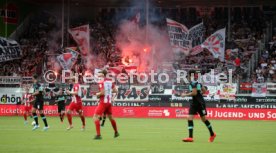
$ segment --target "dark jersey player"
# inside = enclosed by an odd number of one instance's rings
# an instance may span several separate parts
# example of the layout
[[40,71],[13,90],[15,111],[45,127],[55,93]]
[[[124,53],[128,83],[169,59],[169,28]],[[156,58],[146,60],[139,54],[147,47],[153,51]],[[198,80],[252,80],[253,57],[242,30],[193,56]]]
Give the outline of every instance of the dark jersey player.
[[61,123],[63,123],[64,118],[65,114],[65,96],[64,92],[62,88],[61,87],[56,95],[56,99],[55,103],[56,102],[58,106],[58,111],[60,118]]
[[35,125],[32,130],[35,130],[39,128],[38,119],[38,117],[36,111],[38,110],[41,117],[44,123],[45,127],[44,126],[43,130],[46,131],[49,129],[47,121],[45,116],[43,112],[44,101],[43,98],[43,89],[41,85],[42,84],[39,84],[37,79],[39,78],[35,75],[33,77],[33,83],[34,93],[31,95],[35,97],[35,98],[32,110],[33,117],[35,122]]
[[210,135],[209,142],[213,142],[216,136],[217,135],[213,132],[212,127],[210,123],[206,118],[207,113],[206,108],[205,101],[203,97],[203,93],[206,92],[206,88],[201,84],[197,81],[198,77],[198,76],[196,71],[190,71],[190,75],[189,76],[191,77],[192,74],[194,74],[194,79],[192,80],[190,79],[191,81],[189,85],[189,93],[184,93],[180,95],[183,97],[188,96],[192,96],[192,101],[190,104],[188,119],[188,123],[189,137],[182,140],[185,142],[193,142],[193,131],[194,125],[193,123],[194,115],[199,114],[201,118],[202,122],[204,122],[208,129],[209,129]]

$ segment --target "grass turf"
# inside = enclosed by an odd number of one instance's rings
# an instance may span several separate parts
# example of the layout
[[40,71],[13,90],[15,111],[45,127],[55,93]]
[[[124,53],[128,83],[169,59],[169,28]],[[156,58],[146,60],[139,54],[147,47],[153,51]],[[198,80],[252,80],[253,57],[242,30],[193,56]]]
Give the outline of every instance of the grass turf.
[[105,127],[101,128],[103,140],[93,140],[95,133],[95,128],[91,118],[86,118],[87,126],[86,131],[82,132],[80,119],[76,117],[73,118],[74,129],[66,132],[67,122],[61,124],[58,117],[47,117],[50,127],[49,131],[45,132],[41,131],[43,123],[39,117],[40,127],[37,131],[31,131],[32,127],[30,124],[33,120],[29,119],[29,125],[23,125],[23,117],[0,117],[0,153],[89,153],[139,153],[143,152],[148,153],[211,153],[275,153],[276,145],[276,121],[255,121],[211,120],[214,129],[217,134],[217,137],[214,143],[208,143],[209,133],[205,125],[198,120],[195,120],[194,136],[195,142],[191,143],[185,143],[180,140],[188,135],[187,124],[186,119],[127,119],[121,118],[117,119],[117,123],[120,133],[120,137],[113,139],[113,129],[107,119]]

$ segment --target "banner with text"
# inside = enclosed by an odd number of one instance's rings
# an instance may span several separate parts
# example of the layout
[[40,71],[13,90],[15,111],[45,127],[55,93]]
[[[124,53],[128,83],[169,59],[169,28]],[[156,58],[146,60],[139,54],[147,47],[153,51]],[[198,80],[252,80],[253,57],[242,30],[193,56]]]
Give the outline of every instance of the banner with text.
[[[184,107],[180,108],[162,107],[113,107],[113,115],[116,117],[144,118],[186,118],[188,114],[188,108]],[[276,109],[238,109],[216,108],[208,108],[207,111],[207,117],[211,119],[219,119],[240,120],[276,120]],[[0,105],[0,116],[14,116],[23,115],[24,109],[24,105]],[[57,106],[44,106],[44,111],[45,115],[50,116],[58,116]],[[93,116],[96,106],[84,106],[83,108],[85,116],[89,117]],[[194,117],[199,118],[199,115]]]
[[22,92],[21,88],[0,88],[0,104],[19,104],[21,102],[22,96]]
[[166,18],[167,24],[168,32],[170,40],[170,43],[173,48],[173,51],[179,53],[177,52],[182,52],[187,55],[188,55],[191,47],[190,46],[190,41],[188,35],[189,30],[188,29],[186,26],[173,20]]
[[0,76],[0,84],[21,84],[22,80],[21,77],[6,76]]
[[267,90],[266,83],[253,83],[252,86],[252,92],[251,96],[254,97],[265,97],[266,95]]
[[3,37],[0,37],[0,62],[8,61],[21,58],[21,54],[22,55],[21,49],[19,45],[15,40],[7,39]]
[[195,55],[201,53],[203,51],[203,47],[202,49],[201,45],[203,42],[203,38],[205,30],[205,28],[203,22],[202,22],[198,24],[189,29],[189,34],[188,39],[191,40],[191,45],[192,49],[191,50],[190,55]]
[[220,97],[220,99],[225,99],[234,101],[236,97],[237,88],[237,84],[235,83],[229,84],[230,83],[226,84],[220,84],[218,93]]
[[267,91],[274,92],[275,94],[276,90],[276,83],[267,83]]
[[[148,99],[150,87],[148,86],[131,86],[127,88],[124,88],[123,86],[118,88],[118,93],[116,99],[115,97],[115,101],[126,102],[148,102]],[[95,94],[95,89],[94,85],[81,85],[81,97],[83,101],[94,101],[92,102],[98,101],[98,99]],[[44,100],[52,104],[54,100],[54,91],[55,89],[53,88],[49,89],[48,87],[47,91],[44,96]],[[67,98],[68,103],[71,99],[69,95]]]

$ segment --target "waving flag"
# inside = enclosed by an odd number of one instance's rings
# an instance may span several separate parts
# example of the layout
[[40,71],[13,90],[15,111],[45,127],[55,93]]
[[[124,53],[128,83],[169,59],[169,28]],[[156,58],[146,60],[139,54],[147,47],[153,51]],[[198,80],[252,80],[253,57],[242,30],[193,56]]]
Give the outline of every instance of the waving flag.
[[109,67],[108,69],[108,73],[112,73],[111,74],[116,76],[117,75],[121,73],[123,68],[123,67],[118,66],[116,67]]
[[133,65],[128,65],[130,66],[125,66],[124,68],[128,74],[132,73],[133,71],[133,73],[137,71],[137,66]]
[[221,60],[219,61],[224,61],[225,42],[225,28],[224,28],[222,29],[221,29],[217,31],[206,39],[201,46],[203,47],[201,48],[205,48],[209,50],[213,55],[213,57],[218,58]]
[[189,39],[188,36],[189,31],[187,27],[184,25],[173,20],[167,18],[166,20],[167,22],[168,32],[170,40],[170,43],[173,48],[173,51],[176,52],[182,52],[187,55],[188,55],[191,47],[190,44],[191,44]]
[[108,70],[108,72],[112,74],[113,75],[117,75],[123,72],[123,70],[128,74],[133,73],[131,72],[136,72],[137,70],[137,66],[133,65],[126,65],[128,66],[124,65],[120,65],[120,66],[113,67],[109,67]]
[[205,30],[205,28],[203,22],[202,22],[198,24],[189,29],[189,35],[188,37],[191,42],[191,46],[194,47],[198,47],[196,46],[201,45],[204,40],[203,39],[204,34]]
[[57,55],[57,60],[58,60],[61,66],[64,70],[70,70],[77,60],[79,53],[74,50],[74,48],[67,48],[65,49],[67,52],[62,54],[58,56]]
[[187,55],[190,54],[195,55],[203,51],[203,48],[201,47],[202,41],[203,43],[203,38],[205,30],[205,28],[203,22],[200,23],[196,25],[189,29],[184,25],[173,20],[166,18],[167,22],[168,32],[170,40],[171,46],[173,47],[173,51],[178,52],[183,52]]
[[201,45],[196,45],[198,46],[193,47],[190,52],[190,55],[196,55],[202,52],[203,51],[203,47],[202,49]]
[[12,60],[21,58],[22,53],[21,49],[19,45],[15,40],[7,39],[3,37],[0,37],[0,62],[3,62]]
[[267,89],[266,83],[253,83],[252,86],[252,91],[251,96],[254,97],[266,97]]
[[189,37],[188,37],[191,42],[191,45],[192,49],[190,51],[190,55],[195,55],[201,53],[203,51],[203,47],[202,49],[201,45],[203,41],[203,38],[205,30],[205,28],[203,22],[202,22],[198,24],[189,29]]
[[79,46],[80,50],[82,55],[85,56],[89,53],[90,47],[90,36],[89,25],[87,25],[89,24],[77,27],[70,29],[68,29],[68,31]]

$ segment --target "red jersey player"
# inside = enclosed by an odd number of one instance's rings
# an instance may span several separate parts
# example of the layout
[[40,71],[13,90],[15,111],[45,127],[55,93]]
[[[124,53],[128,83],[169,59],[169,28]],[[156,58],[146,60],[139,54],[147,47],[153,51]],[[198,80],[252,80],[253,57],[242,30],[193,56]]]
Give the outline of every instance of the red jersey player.
[[24,124],[26,125],[28,123],[27,119],[28,113],[31,117],[32,115],[32,111],[31,113],[32,107],[32,105],[31,104],[33,100],[32,94],[28,93],[29,91],[29,89],[26,89],[26,93],[23,95],[24,111],[23,116],[24,114]]
[[99,99],[99,103],[96,109],[93,117],[96,128],[97,135],[96,135],[94,139],[97,140],[102,139],[100,131],[100,117],[105,113],[108,117],[111,123],[115,133],[114,135],[114,139],[115,138],[119,136],[119,134],[117,130],[116,122],[112,116],[112,100],[113,102],[116,95],[113,95],[113,93],[117,94],[117,90],[115,87],[114,83],[110,80],[106,78],[107,72],[106,70],[103,70],[98,73],[98,77],[103,79],[101,80],[99,84],[99,92],[95,94],[101,99]]
[[82,123],[82,130],[86,129],[85,128],[85,118],[83,114],[82,104],[81,95],[81,91],[80,84],[76,83],[73,86],[72,91],[66,90],[66,92],[68,95],[72,95],[72,100],[68,108],[67,112],[67,116],[69,124],[69,127],[66,129],[69,130],[73,128],[72,121],[72,116],[71,112],[75,110],[79,115],[81,119]]

